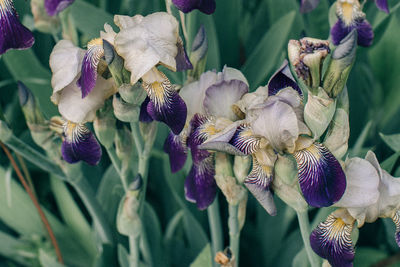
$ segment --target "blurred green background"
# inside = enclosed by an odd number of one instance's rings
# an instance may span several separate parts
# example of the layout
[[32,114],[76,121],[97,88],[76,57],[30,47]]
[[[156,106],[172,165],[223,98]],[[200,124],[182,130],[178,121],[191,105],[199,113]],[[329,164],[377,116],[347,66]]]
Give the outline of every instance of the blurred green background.
[[[329,8],[334,1],[322,0],[315,10],[307,14],[300,14],[298,0],[217,0],[217,10],[211,17],[195,11],[185,16],[189,38],[187,48],[201,24],[205,26],[209,42],[207,69],[221,70],[224,65],[241,69],[249,81],[251,90],[265,84],[287,55],[287,43],[289,39],[298,39],[305,36],[324,39],[329,38]],[[385,168],[394,175],[400,176],[400,135],[391,136],[400,132],[400,9],[398,1],[388,0],[392,12],[388,15],[378,10],[372,1],[367,1],[364,10],[374,29],[375,37],[372,47],[358,49],[356,62],[350,75],[348,86],[350,101],[350,156],[363,156],[368,149],[373,149]],[[209,232],[206,212],[200,212],[184,198],[183,183],[190,164],[175,175],[170,173],[167,157],[161,152],[168,129],[160,124],[154,153],[151,160],[147,201],[144,220],[155,266],[189,266],[203,250],[194,266],[204,266],[201,261],[209,258]],[[40,106],[48,118],[57,113],[57,109],[50,101],[51,90],[50,81],[49,56],[55,43],[52,35],[41,33],[34,29],[29,1],[16,0],[15,5],[22,21],[34,31],[36,42],[32,49],[21,51],[10,51],[0,57],[0,104],[16,135],[38,149],[31,139],[18,102],[16,81],[21,80],[33,91],[40,101]],[[52,255],[50,243],[44,239],[45,232],[27,195],[12,178],[9,163],[4,154],[0,151],[0,266],[34,266],[38,264],[54,266],[48,256]],[[306,260],[295,212],[277,199],[278,215],[271,218],[250,195],[246,222],[241,235],[240,266],[306,266]],[[66,215],[67,205],[58,199],[62,194],[49,175],[32,165],[28,165],[41,203],[51,216],[51,221],[59,241],[64,248],[63,255],[74,266],[89,266],[93,262],[98,266],[113,266],[117,264],[118,254],[116,248],[104,247],[103,254],[94,254],[80,249],[80,240],[70,233],[71,228]],[[112,24],[113,14],[144,15],[157,11],[165,11],[165,1],[153,0],[109,0],[89,1],[77,0],[69,9],[72,20],[78,31],[82,47],[91,38],[98,36],[105,22]],[[361,229],[356,249],[355,266],[370,266],[379,262],[380,266],[400,266],[400,252],[394,240],[394,226],[390,220],[379,220],[372,224],[367,224]],[[114,228],[116,212],[123,190],[117,175],[105,153],[98,167],[81,166]],[[219,194],[225,243],[228,244],[227,219],[227,208],[223,195]],[[313,227],[323,220],[332,208],[310,211]],[[76,202],[90,221],[89,216],[73,189],[69,187],[70,200]],[[182,83],[181,74],[167,73],[174,83]],[[120,243],[126,244],[127,240],[119,236]]]

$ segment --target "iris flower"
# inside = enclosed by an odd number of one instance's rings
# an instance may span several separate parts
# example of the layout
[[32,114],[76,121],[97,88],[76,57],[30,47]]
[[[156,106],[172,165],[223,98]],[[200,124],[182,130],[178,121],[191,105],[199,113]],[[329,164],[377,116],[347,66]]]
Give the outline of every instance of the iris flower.
[[244,95],[241,100],[236,103],[236,107],[245,116],[238,126],[234,124],[222,132],[208,139],[200,148],[207,149],[213,149],[239,155],[251,155],[253,159],[253,168],[245,181],[245,185],[253,194],[266,210],[271,214],[275,212],[270,190],[273,179],[275,162],[278,154],[288,154],[293,155],[297,163],[299,184],[304,197],[308,204],[315,207],[323,207],[332,205],[341,198],[346,187],[345,175],[339,162],[323,144],[316,142],[310,137],[311,133],[303,119],[303,106],[301,92],[290,72],[286,61],[282,66],[273,76],[266,87],[261,87],[254,92]]
[[0,0],[0,38],[0,54],[4,53],[10,49],[26,49],[31,47],[34,43],[34,38],[32,33],[19,21],[19,17],[17,13],[11,0]]
[[56,15],[62,11],[74,2],[74,0],[45,0],[44,3],[45,8],[47,13],[51,16],[55,16]]
[[197,9],[206,14],[211,14],[215,12],[216,6],[215,0],[172,0],[172,1],[176,7],[180,10],[185,13],[191,12],[192,10]]
[[310,239],[313,250],[322,257],[328,260],[333,267],[338,266],[351,266],[354,258],[354,245],[351,239],[351,233],[356,221],[359,228],[366,222],[370,223],[375,221],[379,218],[391,218],[396,226],[395,240],[400,247],[400,180],[392,176],[380,167],[379,163],[374,153],[369,151],[364,159],[358,158],[352,158],[347,160],[345,164],[345,171],[347,179],[347,188],[341,200],[334,205],[341,208],[333,213],[312,232]]
[[183,87],[180,93],[182,97],[188,105],[188,115],[185,128],[179,136],[172,133],[168,136],[164,146],[165,152],[169,154],[172,173],[178,171],[183,167],[187,157],[188,148],[190,148],[193,164],[185,182],[185,193],[187,200],[196,203],[199,209],[205,209],[212,203],[215,197],[217,186],[214,177],[215,173],[213,153],[205,150],[200,150],[199,146],[203,143],[211,136],[217,133],[239,118],[232,109],[234,103],[238,101],[248,90],[248,82],[241,72],[232,68],[224,67],[223,71],[218,73],[211,71],[203,73],[198,81],[189,84]]
[[[100,146],[95,138],[85,125],[86,122],[93,121],[97,110],[104,104],[104,100],[116,92],[111,78],[107,80],[97,74],[98,56],[90,56],[94,53],[90,41],[87,51],[75,46],[70,40],[61,40],[55,46],[50,56],[50,66],[53,73],[52,80],[53,93],[51,97],[52,102],[58,105],[59,112],[64,118],[63,128],[64,138],[62,148],[62,153],[63,157],[67,162],[72,163],[82,160],[93,165],[97,164],[101,156],[101,151]],[[85,76],[94,77],[94,81],[90,86],[91,90],[81,90],[80,86]],[[93,69],[89,68],[93,66]]]
[[177,20],[170,14],[163,12],[157,12],[144,17],[140,15],[132,17],[116,15],[114,19],[115,24],[120,28],[120,32],[113,36],[112,29],[108,30],[106,35],[114,46],[117,52],[125,61],[124,66],[131,74],[130,81],[132,85],[140,80],[148,95],[147,104],[144,109],[152,119],[166,123],[175,134],[179,134],[185,125],[187,109],[186,105],[164,73],[157,69],[157,65],[162,65],[173,71],[180,71],[192,68],[191,64],[182,45],[182,41],[178,35],[179,29]]

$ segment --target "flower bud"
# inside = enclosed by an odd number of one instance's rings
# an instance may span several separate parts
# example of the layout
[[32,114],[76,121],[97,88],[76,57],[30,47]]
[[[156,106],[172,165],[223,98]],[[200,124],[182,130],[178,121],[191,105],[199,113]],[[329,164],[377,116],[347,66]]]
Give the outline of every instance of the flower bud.
[[157,123],[154,121],[153,121],[149,123],[143,122],[139,122],[140,133],[144,140],[146,145],[148,145],[152,146],[155,140],[157,132]]
[[115,141],[116,153],[119,159],[123,160],[126,159],[130,159],[133,147],[131,134],[129,130],[125,125],[121,125],[119,129],[117,129],[115,137]]
[[278,155],[278,159],[275,164],[275,173],[274,180],[272,184],[272,187],[274,191],[286,204],[290,206],[294,209],[299,212],[306,211],[308,206],[301,193],[300,193],[297,176],[298,175],[296,163],[290,156],[286,155],[284,156]]
[[125,69],[124,66],[124,62],[123,58],[118,55],[115,50],[112,44],[105,40],[103,40],[103,44],[104,54],[105,60],[117,86],[119,87],[123,84],[130,84],[130,72]]
[[316,39],[312,38],[304,38],[299,41],[295,40],[289,40],[288,50],[289,60],[294,67],[297,75],[308,87],[312,88],[312,91],[315,92],[320,85],[321,79],[321,74],[323,62],[326,57],[330,52],[329,41]]
[[192,50],[189,58],[193,66],[193,69],[188,71],[188,76],[189,81],[198,80],[201,74],[204,72],[206,64],[207,58],[208,45],[208,41],[204,26],[202,25],[196,35],[192,45]]
[[124,122],[136,122],[139,120],[140,106],[131,104],[126,102],[121,98],[120,94],[116,93],[113,97],[113,105],[115,117]]
[[142,223],[138,214],[139,210],[139,201],[138,196],[136,191],[128,191],[125,197],[121,200],[118,211],[117,216],[117,223],[116,221],[118,231],[120,234],[128,236],[137,237],[139,236],[142,230]]
[[50,34],[58,32],[60,25],[60,21],[58,17],[59,16],[49,16],[46,11],[44,7],[44,0],[32,0],[31,3],[31,10],[33,15],[34,21],[34,25],[37,30],[44,33]]
[[343,108],[338,108],[336,111],[334,116],[331,122],[327,133],[324,142],[324,144],[331,152],[337,159],[341,159],[347,152],[348,146],[348,142],[350,133],[349,118],[348,114]]
[[104,107],[98,110],[96,115],[97,115],[93,123],[94,130],[99,141],[105,148],[109,148],[113,145],[116,132],[116,119],[112,111],[112,106],[111,99],[105,102]]
[[252,160],[250,156],[235,156],[234,159],[234,164],[233,168],[234,174],[240,184],[242,184],[246,178],[249,173],[251,165],[251,162]]
[[312,131],[314,140],[316,140],[324,133],[331,121],[334,115],[336,106],[336,101],[330,98],[323,89],[319,86],[317,95],[309,94],[307,102],[304,109],[304,119],[309,129]]
[[146,91],[145,91],[142,86],[139,82],[133,85],[133,86],[129,84],[123,84],[119,87],[118,91],[122,99],[126,102],[130,104],[137,105],[141,105],[142,103],[145,99],[147,95]]
[[334,98],[340,94],[345,86],[350,72],[356,56],[357,40],[357,31],[353,30],[343,39],[333,52],[331,60],[327,69],[324,76],[323,83],[323,87],[330,97]]

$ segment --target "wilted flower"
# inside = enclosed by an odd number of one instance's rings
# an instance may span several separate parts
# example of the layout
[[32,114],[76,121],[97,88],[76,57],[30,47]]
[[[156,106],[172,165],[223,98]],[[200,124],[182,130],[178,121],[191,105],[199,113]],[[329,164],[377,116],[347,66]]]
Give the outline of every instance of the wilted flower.
[[197,9],[206,14],[211,14],[215,12],[216,6],[215,0],[172,0],[172,1],[176,7],[180,10],[185,13],[187,13],[195,9]]
[[184,131],[179,135],[170,134],[165,142],[164,149],[170,156],[171,171],[176,172],[182,168],[186,160],[187,149],[190,148],[192,156],[193,164],[185,183],[186,198],[190,201],[197,203],[198,209],[205,209],[213,202],[216,192],[214,161],[212,153],[197,148],[211,136],[226,128],[232,121],[236,121],[238,117],[233,110],[233,104],[239,100],[248,90],[248,85],[247,81],[241,72],[232,68],[224,67],[223,71],[219,73],[213,71],[209,71],[201,75],[199,81],[191,83],[183,87],[180,92],[182,97],[188,105],[188,117]]
[[10,49],[26,49],[31,47],[34,43],[34,38],[32,33],[19,21],[19,17],[17,13],[11,0],[2,0],[0,3],[0,10],[1,14],[0,19],[1,30],[0,43],[0,55],[4,53]]
[[62,11],[74,2],[74,0],[43,0],[45,1],[44,5],[47,12],[50,16],[54,16],[61,12]]
[[370,46],[372,43],[374,35],[372,28],[368,21],[365,18],[365,14],[362,12],[360,4],[358,0],[338,0],[336,3],[336,12],[338,20],[331,30],[332,41],[334,45],[338,45],[342,39],[346,37],[353,29],[356,29],[358,34],[358,44],[362,46]]

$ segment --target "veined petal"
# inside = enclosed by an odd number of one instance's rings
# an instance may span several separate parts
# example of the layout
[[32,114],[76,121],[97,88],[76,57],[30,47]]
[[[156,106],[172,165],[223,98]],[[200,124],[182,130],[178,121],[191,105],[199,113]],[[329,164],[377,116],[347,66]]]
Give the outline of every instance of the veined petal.
[[74,2],[74,0],[45,0],[44,5],[48,15],[52,16],[56,15],[62,11]]
[[175,58],[178,54],[178,50],[177,46],[179,29],[177,20],[170,14],[163,12],[156,12],[144,17],[137,15],[131,18],[119,16],[119,22],[124,24],[120,31],[115,38],[115,47],[119,55],[125,59],[125,68],[131,72],[131,84],[135,84],[138,80],[155,66],[160,63],[172,70],[176,72],[176,62]]
[[400,211],[396,211],[392,217],[392,219],[396,227],[395,238],[397,244],[400,248]]
[[211,118],[200,114],[195,114],[190,122],[190,132],[187,141],[188,147],[191,149],[192,159],[195,164],[199,163],[209,156],[210,154],[208,151],[199,149],[199,145],[206,141],[210,136],[216,133],[216,130],[214,125],[212,122]]
[[300,187],[305,198],[308,204],[315,207],[325,207],[330,206],[340,200],[344,193],[346,188],[346,177],[342,169],[340,164],[327,148],[318,143],[315,143],[307,148],[296,152],[293,154],[296,160],[298,167],[298,175]]
[[82,98],[86,97],[92,90],[96,84],[98,64],[99,64],[100,60],[104,55],[104,52],[102,39],[98,38],[89,42],[87,48],[88,48],[83,59],[81,71],[81,76],[77,82],[77,85],[81,88],[82,92]]
[[193,66],[191,62],[190,61],[185,48],[181,39],[182,38],[178,38],[178,41],[177,46],[178,52],[175,58],[176,62],[176,69],[178,72],[181,71],[192,69],[193,69]]
[[187,13],[195,9],[197,9],[206,14],[211,14],[215,12],[216,6],[215,0],[172,0],[172,1],[176,7],[180,10],[185,13]]
[[187,152],[186,141],[182,135],[176,135],[171,132],[170,132],[165,141],[163,149],[169,156],[170,165],[172,173],[174,173],[182,169],[186,161],[187,156]]
[[354,254],[354,250],[351,238],[351,233],[354,225],[354,221],[339,217],[335,213],[329,215],[325,221],[319,224],[315,230],[311,233],[310,240],[311,246],[315,253],[321,257],[327,259],[330,264],[334,267],[347,267],[353,266]]
[[376,6],[381,10],[387,13],[389,13],[388,3],[387,0],[375,0]]
[[101,148],[99,144],[94,136],[84,124],[79,124],[68,121],[63,124],[65,137],[61,149],[62,155],[65,161],[69,163],[75,163],[82,160],[91,165],[97,165],[101,158]]
[[247,177],[244,182],[245,185],[248,189],[263,207],[269,214],[273,216],[276,215],[276,207],[273,198],[273,196],[270,190],[270,185],[272,181],[272,176],[273,168],[269,166],[260,165],[255,157],[253,157],[253,167],[251,171]]
[[85,52],[84,50],[80,48],[75,46],[70,40],[60,40],[54,47],[50,55],[50,59],[49,64],[52,71],[52,77],[51,82],[53,89],[53,94],[51,97],[52,103],[58,104],[60,95],[60,91],[73,82],[76,78],[81,70],[82,62]]
[[250,127],[246,125],[240,125],[237,129],[235,133],[229,142],[232,145],[246,155],[252,154],[256,152],[260,147],[261,143],[261,139],[253,134]]
[[207,208],[215,199],[217,186],[214,178],[215,172],[213,160],[211,155],[197,164],[193,164],[191,169],[186,179],[185,184],[185,195],[187,200],[197,204],[198,209],[203,210]]
[[176,90],[172,86],[169,80],[165,75],[154,68],[143,76],[143,87],[146,91],[149,97],[150,101],[147,106],[147,111],[154,120],[166,123],[170,128],[174,134],[179,134],[182,130],[186,122],[187,112],[187,108],[185,103]]
[[34,38],[32,33],[25,26],[21,24],[17,13],[11,0],[0,0],[0,27],[1,31],[0,42],[0,54],[4,53],[10,49],[26,49],[31,47],[34,43]]
[[242,96],[248,92],[248,86],[243,81],[237,80],[231,80],[229,81],[222,81],[211,86],[206,90],[203,106],[207,114],[212,115],[216,117],[223,117],[234,121],[238,119],[236,114],[234,112],[232,107]]
[[153,119],[147,111],[147,107],[150,101],[150,98],[148,97],[147,96],[141,105],[139,117],[139,121],[142,122],[148,123],[153,121]]
[[271,95],[275,95],[282,89],[287,88],[285,87],[290,87],[297,91],[301,97],[302,93],[300,88],[295,81],[293,76],[290,71],[289,65],[287,60],[285,60],[281,66],[277,71],[271,78],[268,83],[268,94]]

